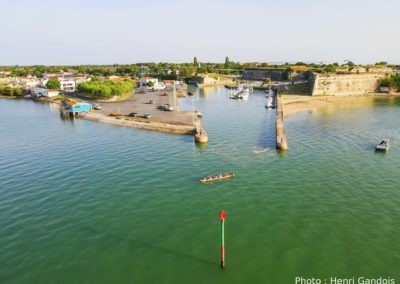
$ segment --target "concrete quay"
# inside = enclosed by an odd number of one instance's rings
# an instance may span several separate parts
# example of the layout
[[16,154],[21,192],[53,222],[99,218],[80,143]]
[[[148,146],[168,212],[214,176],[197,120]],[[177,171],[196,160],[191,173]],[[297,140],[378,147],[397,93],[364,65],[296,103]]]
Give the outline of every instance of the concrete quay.
[[[101,102],[95,101],[88,101],[92,104],[101,104],[101,110],[95,110],[88,112],[79,114],[78,117],[84,119],[119,126],[129,127],[175,134],[194,135],[197,143],[205,143],[209,140],[206,132],[202,126],[201,121],[197,116],[197,113],[192,111],[179,111],[178,101],[171,88],[163,90],[155,91],[156,92],[149,91],[145,93],[140,92],[132,94],[124,101]],[[164,110],[164,105],[173,106],[174,110],[170,111]],[[137,114],[134,116],[128,115],[133,112]]]
[[146,119],[138,118],[133,118],[125,116],[119,116],[115,117],[93,112],[83,112],[78,115],[78,118],[80,118],[92,121],[110,124],[110,125],[130,127],[147,130],[157,131],[166,133],[177,134],[181,134],[194,135],[196,132],[195,127],[190,125],[170,124],[170,123],[150,121]]

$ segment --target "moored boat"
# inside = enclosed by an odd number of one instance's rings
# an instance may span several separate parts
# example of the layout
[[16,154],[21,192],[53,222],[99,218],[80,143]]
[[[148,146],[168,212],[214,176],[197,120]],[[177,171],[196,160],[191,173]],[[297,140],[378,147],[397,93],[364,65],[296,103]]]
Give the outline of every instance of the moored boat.
[[267,100],[265,106],[267,108],[274,108],[274,101],[272,95],[268,95],[270,96],[267,96]]
[[387,151],[390,147],[391,145],[389,139],[381,139],[381,142],[374,148],[378,151]]
[[252,87],[243,84],[239,84],[236,90],[237,91],[232,91],[230,94],[230,98],[233,99],[243,99],[245,100],[249,98],[250,91],[252,91]]
[[206,177],[201,178],[198,180],[202,183],[207,183],[222,180],[233,178],[235,175],[236,174],[229,172],[231,173],[224,173],[215,175],[211,175]]

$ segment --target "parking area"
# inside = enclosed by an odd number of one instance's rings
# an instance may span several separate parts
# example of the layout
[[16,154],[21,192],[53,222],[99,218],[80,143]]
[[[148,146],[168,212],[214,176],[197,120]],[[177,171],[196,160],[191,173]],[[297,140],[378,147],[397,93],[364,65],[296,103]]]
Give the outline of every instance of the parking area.
[[[193,125],[193,115],[191,111],[185,111],[181,112],[176,109],[177,103],[172,90],[147,91],[145,94],[135,89],[135,93],[125,101],[117,102],[105,102],[99,103],[95,101],[90,101],[92,105],[101,104],[101,110],[97,110],[96,112],[107,115],[113,114],[124,115],[128,115],[133,112],[136,112],[139,117],[143,117],[146,113],[151,116],[150,121],[163,122],[173,124]],[[172,111],[165,111],[163,107],[167,105],[171,106],[175,109]]]

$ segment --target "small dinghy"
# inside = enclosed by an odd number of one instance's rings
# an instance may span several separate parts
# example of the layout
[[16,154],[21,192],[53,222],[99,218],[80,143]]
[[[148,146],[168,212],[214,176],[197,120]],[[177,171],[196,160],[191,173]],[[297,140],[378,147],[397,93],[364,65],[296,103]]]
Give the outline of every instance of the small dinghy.
[[202,183],[209,183],[211,182],[223,180],[232,178],[236,175],[233,173],[223,173],[221,174],[213,175],[201,178],[200,179],[199,181]]
[[389,139],[382,139],[381,142],[374,148],[378,151],[385,151],[385,152],[389,149],[391,144],[390,143]]

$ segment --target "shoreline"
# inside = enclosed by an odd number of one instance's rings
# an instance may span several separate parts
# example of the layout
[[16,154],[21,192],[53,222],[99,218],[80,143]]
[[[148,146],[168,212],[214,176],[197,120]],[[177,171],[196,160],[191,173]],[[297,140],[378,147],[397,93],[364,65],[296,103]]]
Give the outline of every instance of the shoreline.
[[[181,135],[196,135],[196,126],[202,128],[201,120],[196,117],[194,119],[194,125],[190,125],[178,122],[172,123],[166,120],[160,119],[157,121],[152,121],[151,119],[147,121],[139,121],[138,118],[133,118],[121,114],[120,116],[111,116],[97,112],[91,111],[79,113],[76,117],[78,118],[110,125],[128,127],[172,134]],[[50,98],[40,98],[39,101],[46,103],[53,103],[61,106],[60,100],[54,100]],[[26,100],[26,98],[22,98],[5,96],[0,96],[0,99],[22,99]],[[28,99],[32,101],[34,100]]]
[[319,113],[317,112],[332,113],[341,109],[355,109],[364,106],[370,106],[384,101],[388,102],[393,101],[400,100],[400,93],[393,94],[371,93],[372,94],[348,96],[315,96],[293,95],[282,95],[282,99],[284,112],[284,117],[288,117],[301,112]]

